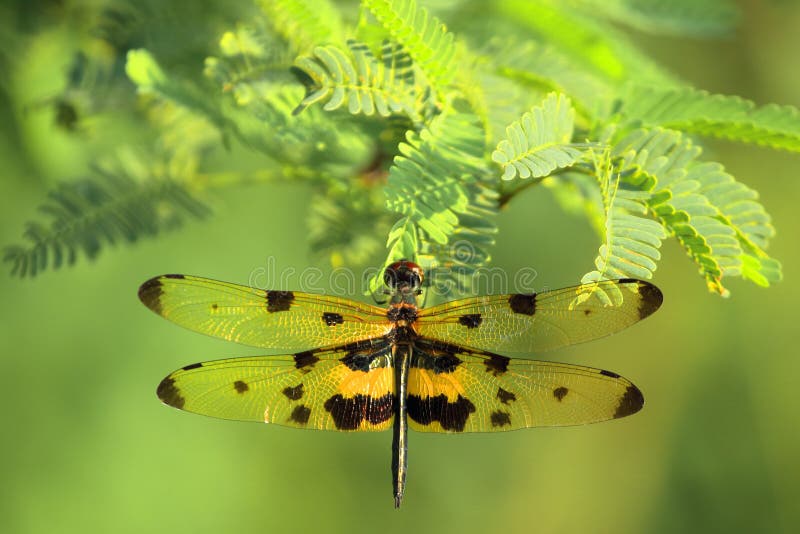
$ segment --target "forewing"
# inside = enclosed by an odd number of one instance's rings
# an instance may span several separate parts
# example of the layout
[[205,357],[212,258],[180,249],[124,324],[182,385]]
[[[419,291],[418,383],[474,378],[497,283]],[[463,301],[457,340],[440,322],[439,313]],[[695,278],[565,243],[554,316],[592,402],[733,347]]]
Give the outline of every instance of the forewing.
[[622,330],[654,313],[661,305],[663,298],[659,288],[647,282],[631,279],[622,279],[589,284],[534,294],[518,294],[487,296],[454,301],[420,311],[414,327],[421,336],[478,349],[509,353],[535,353],[600,338]]
[[159,384],[156,395],[166,404],[186,411],[223,419],[264,422],[301,428],[348,431],[382,431],[391,425],[394,399],[394,379],[388,342],[382,341],[375,343],[365,342],[337,348],[303,352],[291,355],[225,359],[189,365],[172,373]]
[[410,362],[408,392],[409,427],[421,432],[491,432],[543,426],[562,426],[588,424],[631,415],[642,408],[644,401],[641,391],[628,380],[612,372],[586,367],[558,363],[510,358],[490,353],[472,351],[456,346],[422,341],[416,344]]
[[145,282],[139,289],[139,298],[151,310],[175,323],[194,331],[252,346],[290,350],[339,345],[385,335],[390,329],[385,310],[346,299],[289,291],[267,291],[229,283],[185,275],[163,275]]

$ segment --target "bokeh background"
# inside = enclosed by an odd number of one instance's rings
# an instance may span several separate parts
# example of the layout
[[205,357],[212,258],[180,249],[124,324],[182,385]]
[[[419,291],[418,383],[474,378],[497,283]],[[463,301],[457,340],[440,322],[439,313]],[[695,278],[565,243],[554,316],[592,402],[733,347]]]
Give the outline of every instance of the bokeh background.
[[[769,290],[733,280],[730,300],[711,295],[680,247],[667,241],[655,280],[666,296],[662,310],[648,321],[612,338],[552,354],[548,358],[616,370],[635,381],[645,393],[647,407],[633,418],[585,427],[460,436],[411,434],[407,496],[400,512],[392,508],[390,488],[390,435],[326,433],[212,420],[162,407],[154,388],[165,374],[190,362],[259,352],[185,331],[151,314],[136,298],[137,285],[157,273],[180,272],[245,283],[250,273],[274,258],[276,269],[314,265],[306,247],[308,190],[298,183],[232,190],[215,199],[216,217],[130,248],[107,249],[98,261],[23,281],[0,271],[0,402],[0,532],[269,532],[313,529],[334,532],[726,532],[796,532],[800,521],[800,360],[798,348],[800,156],[714,141],[707,149],[738,178],[759,191],[778,231],[770,252],[784,264],[784,281]],[[3,51],[3,100],[0,104],[0,245],[15,243],[49,188],[59,179],[81,173],[102,142],[87,153],[85,138],[55,126],[52,106],[40,104],[60,90],[70,57],[81,38],[74,19],[59,19],[63,2],[12,2],[0,8],[0,49],[23,33],[25,46]],[[800,107],[800,5],[794,1],[741,1],[743,16],[736,35],[716,41],[635,36],[645,50],[698,88]],[[590,267],[598,242],[586,221],[563,214],[545,190],[532,188],[502,212],[494,265],[511,272],[527,266],[537,270],[536,287],[572,285]],[[115,135],[142,135],[137,126],[108,120],[101,124]]]

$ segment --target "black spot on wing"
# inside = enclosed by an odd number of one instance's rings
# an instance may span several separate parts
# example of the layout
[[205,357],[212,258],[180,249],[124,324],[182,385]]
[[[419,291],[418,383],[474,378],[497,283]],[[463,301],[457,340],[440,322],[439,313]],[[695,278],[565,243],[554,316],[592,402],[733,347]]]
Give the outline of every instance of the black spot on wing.
[[445,353],[434,358],[432,362],[433,364],[432,369],[436,374],[447,373],[452,373],[463,361],[453,354],[449,354]]
[[165,278],[172,279],[185,279],[185,275],[179,274],[167,274],[162,276]]
[[491,414],[490,419],[492,427],[510,426],[511,424],[510,414],[508,412],[496,411]]
[[337,313],[328,312],[324,312],[322,316],[323,321],[325,322],[327,326],[333,326],[344,323],[344,319],[342,315]]
[[267,308],[269,312],[273,312],[288,311],[295,297],[293,292],[289,291],[277,291],[274,290],[266,292],[267,304]]
[[320,359],[311,351],[304,351],[294,355],[295,365],[296,369],[312,368]]
[[331,415],[337,430],[357,430],[364,420],[374,425],[381,423],[392,417],[394,405],[394,396],[388,393],[381,397],[357,394],[352,397],[345,397],[340,394],[336,394],[325,401],[324,407]]
[[183,367],[182,370],[187,371],[198,368],[202,367],[204,365],[201,363],[192,363],[194,364],[190,364]]
[[310,416],[311,410],[307,406],[303,405],[299,405],[295,407],[290,415],[289,420],[297,423],[303,425],[307,424]]
[[516,400],[516,395],[513,393],[506,390],[499,386],[497,394],[497,398],[501,401],[500,402],[507,405]]
[[536,293],[532,294],[514,294],[510,296],[509,301],[510,308],[516,313],[527,315],[534,315],[536,304]]
[[411,419],[420,424],[425,425],[438,421],[443,429],[459,432],[463,431],[468,418],[476,409],[471,401],[459,395],[454,402],[449,402],[444,394],[436,396],[423,398],[416,395],[407,396],[408,415]]
[[646,281],[630,278],[623,278],[618,280],[618,283],[627,285],[632,284],[636,284],[638,292],[640,296],[640,301],[638,309],[640,319],[644,319],[656,311],[660,307],[663,302],[663,295],[658,287]]
[[644,319],[659,309],[663,302],[663,295],[659,288],[654,285],[640,280],[639,285],[639,292],[641,299],[638,310],[639,312],[640,319]]
[[356,371],[369,372],[371,363],[374,356],[367,353],[355,351],[357,352],[352,352],[341,358],[339,360],[351,370]]
[[161,381],[157,388],[157,395],[162,402],[170,406],[180,409],[182,409],[185,403],[185,399],[181,396],[180,391],[175,385],[175,381],[170,376]]
[[352,371],[357,371],[368,372],[375,367],[382,367],[389,365],[389,361],[386,357],[392,346],[384,338],[379,339],[371,339],[355,342],[341,347],[338,349],[348,353],[339,360]]
[[611,378],[620,378],[620,375],[614,372],[605,370],[600,370],[600,374]]
[[243,394],[249,390],[249,386],[244,382],[240,380],[238,380],[233,383],[234,388],[239,394]]
[[219,307],[217,303],[212,303],[211,306],[212,311],[216,311],[218,308]]
[[553,396],[559,401],[560,401],[567,395],[569,391],[568,388],[564,387],[558,387],[553,390]]
[[460,324],[469,328],[475,328],[479,326],[482,322],[482,318],[481,314],[467,314],[460,316],[458,320]]
[[613,418],[621,418],[635,413],[641,410],[644,404],[644,400],[643,395],[637,387],[631,384],[626,390],[622,397]]
[[295,401],[301,399],[304,393],[304,383],[300,383],[296,386],[292,387],[288,386],[281,391],[288,399]]
[[423,342],[415,346],[414,355],[410,365],[414,368],[419,368],[433,371],[437,374],[446,373],[452,373],[463,361],[455,355],[460,349],[456,346],[443,343],[438,343],[432,344],[428,342]]
[[491,372],[494,376],[498,376],[506,372],[510,361],[510,358],[501,355],[493,354],[484,360],[484,364],[487,372]]
[[388,393],[382,397],[368,397],[369,401],[366,412],[365,417],[368,422],[375,425],[386,421],[392,417],[394,409],[394,395]]
[[141,302],[150,309],[158,314],[162,314],[162,308],[160,300],[163,293],[163,288],[160,279],[162,277],[158,277],[145,281],[140,287],[138,291],[138,296]]

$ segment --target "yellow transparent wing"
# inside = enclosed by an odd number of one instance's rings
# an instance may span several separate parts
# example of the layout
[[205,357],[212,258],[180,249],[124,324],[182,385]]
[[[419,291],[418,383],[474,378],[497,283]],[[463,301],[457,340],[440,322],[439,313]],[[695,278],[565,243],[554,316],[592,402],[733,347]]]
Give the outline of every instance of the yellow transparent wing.
[[157,395],[165,404],[190,412],[224,419],[265,422],[301,428],[346,431],[377,431],[389,428],[393,422],[394,378],[389,344],[383,340],[363,342],[337,348],[313,350],[290,355],[226,359],[189,365],[170,374],[158,386]]
[[173,322],[194,331],[256,347],[295,350],[324,346],[334,346],[385,335],[392,328],[383,309],[340,298],[289,291],[267,291],[229,283],[185,275],[165,275],[148,280],[139,288],[139,298],[151,310]]
[[421,336],[478,349],[509,353],[535,353],[600,338],[622,330],[654,313],[661,305],[663,298],[659,289],[648,282],[630,279],[621,279],[572,287],[534,294],[518,294],[487,296],[454,301],[420,311],[414,328]]
[[613,372],[579,366],[549,362],[507,358],[496,354],[472,351],[452,345],[422,341],[415,344],[410,364],[408,390],[408,415],[410,428],[424,432],[490,432],[542,426],[562,426],[586,424],[623,417],[639,411],[645,403],[641,391],[629,381]]

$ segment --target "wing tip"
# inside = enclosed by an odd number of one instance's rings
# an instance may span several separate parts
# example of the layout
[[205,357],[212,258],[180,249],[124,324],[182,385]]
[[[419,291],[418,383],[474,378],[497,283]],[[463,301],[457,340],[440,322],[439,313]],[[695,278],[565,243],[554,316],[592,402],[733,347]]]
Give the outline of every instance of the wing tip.
[[643,319],[654,313],[660,308],[663,303],[663,292],[655,285],[646,281],[639,281],[639,293],[642,297],[639,309],[641,319]]
[[150,279],[142,283],[138,290],[138,298],[147,307],[154,311],[158,311],[158,304],[162,291],[161,276]]
[[159,384],[156,391],[158,398],[165,404],[175,408],[182,409],[185,403],[185,398],[181,395],[181,391],[175,384],[174,378],[170,375],[163,379]]
[[633,384],[629,384],[621,398],[614,414],[613,418],[616,419],[628,416],[638,412],[644,407],[644,397],[640,389]]
[[663,303],[663,292],[655,285],[648,281],[632,278],[623,278],[617,281],[621,284],[636,284],[636,289],[641,299],[638,310],[640,320],[645,318],[651,315],[660,308]]
[[155,312],[161,314],[161,309],[160,300],[163,293],[163,279],[185,279],[185,275],[179,274],[166,274],[151,278],[140,285],[138,292],[138,297],[143,304]]

